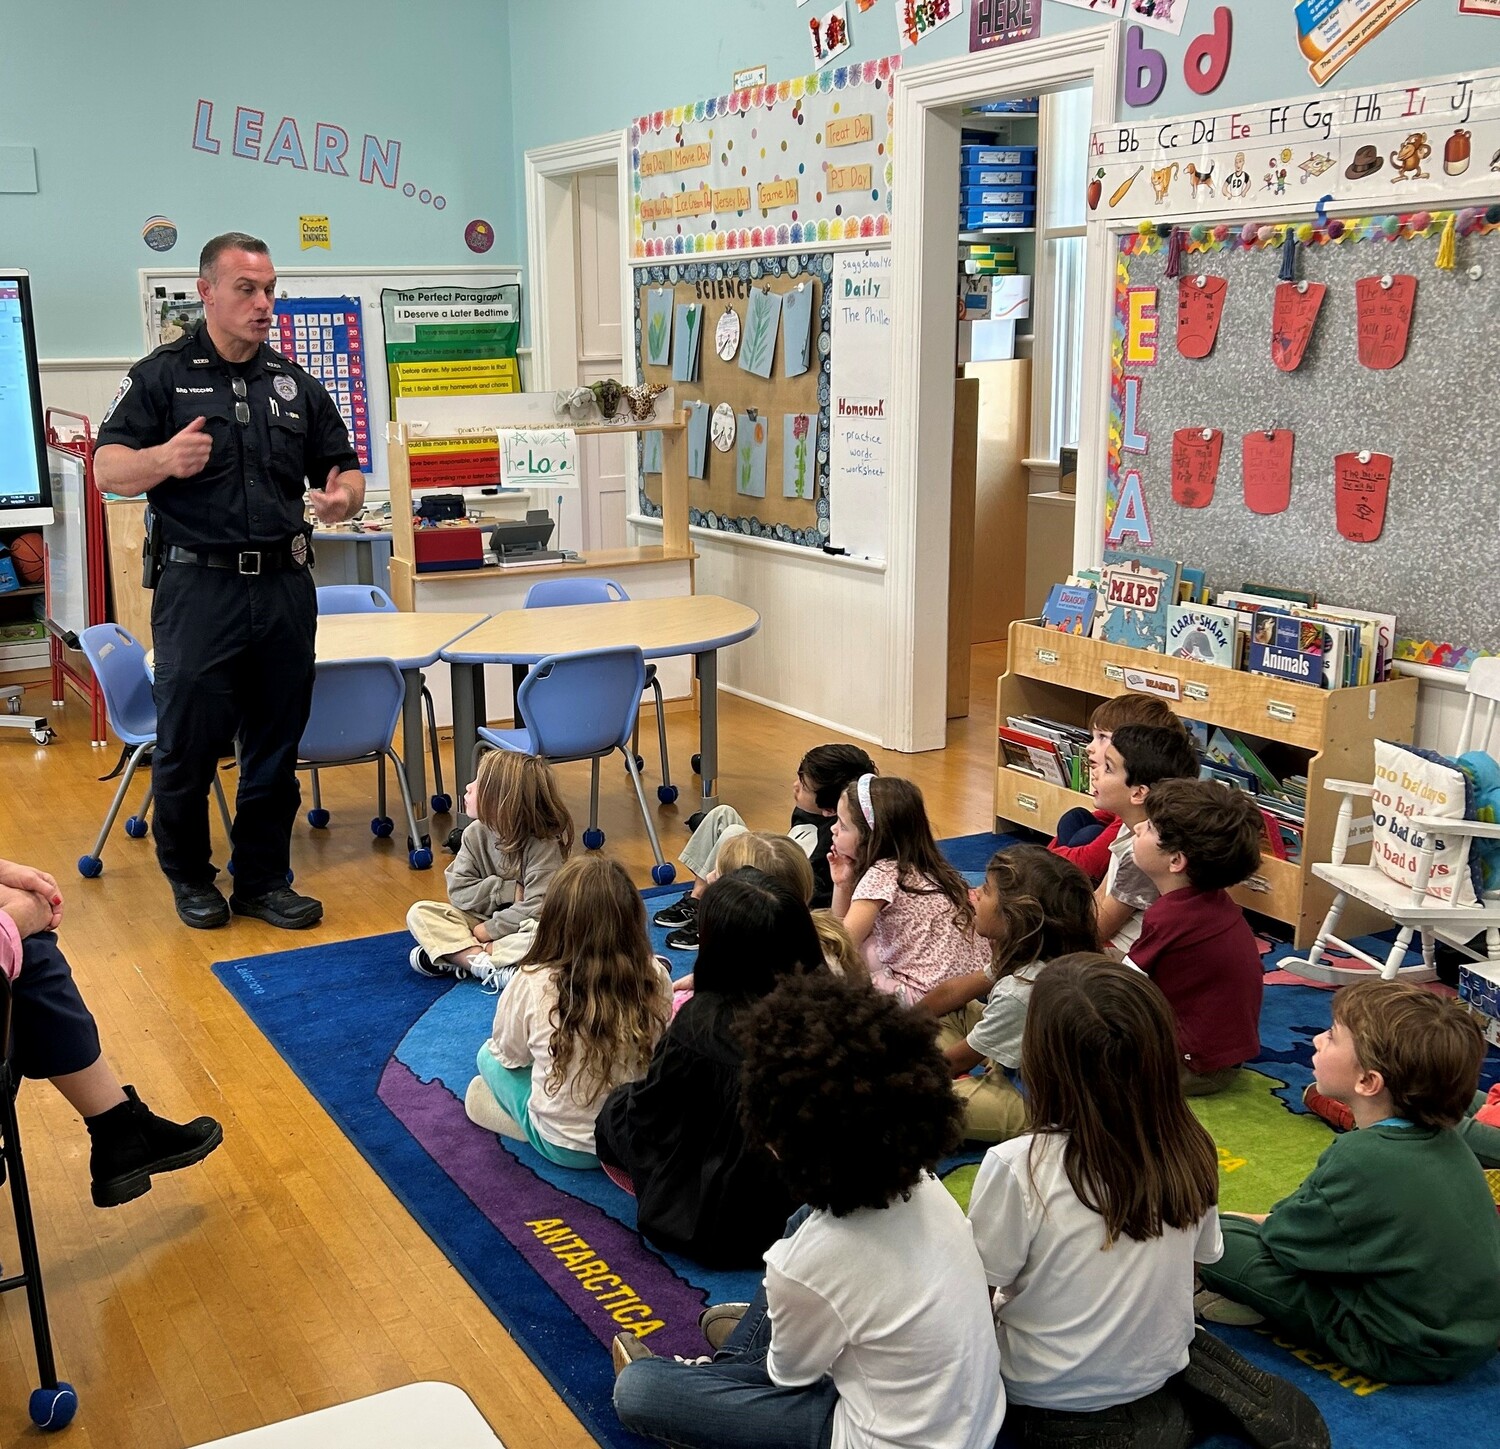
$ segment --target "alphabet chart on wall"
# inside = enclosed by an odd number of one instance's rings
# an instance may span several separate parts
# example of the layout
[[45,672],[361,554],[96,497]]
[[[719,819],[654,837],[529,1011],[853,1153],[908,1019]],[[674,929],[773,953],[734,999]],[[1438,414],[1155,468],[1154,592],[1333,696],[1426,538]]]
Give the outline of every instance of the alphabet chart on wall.
[[345,297],[283,297],[276,302],[277,351],[294,361],[324,385],[344,420],[363,472],[371,472],[369,413],[365,382],[365,360],[361,306],[357,298]]

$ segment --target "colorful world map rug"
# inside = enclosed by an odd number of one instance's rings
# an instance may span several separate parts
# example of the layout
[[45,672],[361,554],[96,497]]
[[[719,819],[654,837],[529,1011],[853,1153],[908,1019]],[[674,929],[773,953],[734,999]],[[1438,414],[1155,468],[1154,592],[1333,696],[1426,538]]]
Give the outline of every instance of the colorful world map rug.
[[[213,971],[297,1075],[509,1331],[596,1441],[623,1449],[643,1442],[621,1429],[612,1411],[609,1343],[615,1333],[629,1328],[659,1354],[695,1356],[704,1350],[696,1319],[706,1304],[750,1298],[759,1274],[716,1272],[650,1246],[637,1233],[633,1200],[601,1174],[554,1167],[526,1144],[495,1137],[469,1122],[462,1105],[478,1046],[489,1034],[496,999],[474,983],[424,979],[407,968],[410,938],[397,933],[219,963]],[[1219,1146],[1223,1207],[1263,1211],[1300,1181],[1332,1138],[1332,1130],[1302,1109],[1301,1090],[1311,1079],[1311,1039],[1329,1024],[1329,992],[1297,982],[1276,968],[1290,948],[1265,938],[1268,986],[1262,1023],[1263,1054],[1232,1092],[1196,1106]],[[1487,1443],[1500,1416],[1500,1367],[1495,1362],[1456,1386],[1412,1388],[1371,1383],[1312,1347],[1249,1330],[1215,1328],[1249,1358],[1299,1383],[1320,1404],[1337,1444],[1372,1449],[1410,1445],[1415,1432],[1460,1443]],[[978,835],[943,842],[950,859],[973,880],[1005,837]],[[980,1153],[971,1151],[943,1165],[944,1180],[965,1204]],[[646,892],[649,911],[676,895],[681,886]],[[691,956],[674,960],[676,975],[691,968]],[[1500,1074],[1492,1052],[1486,1080]],[[652,929],[659,951],[666,932]]]

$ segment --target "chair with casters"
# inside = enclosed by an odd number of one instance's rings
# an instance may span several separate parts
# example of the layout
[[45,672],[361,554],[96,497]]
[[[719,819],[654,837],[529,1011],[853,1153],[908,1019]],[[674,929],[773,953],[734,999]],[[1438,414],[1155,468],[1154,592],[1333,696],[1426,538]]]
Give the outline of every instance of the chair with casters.
[[[1333,887],[1335,896],[1307,958],[1283,961],[1281,968],[1304,978],[1335,985],[1370,977],[1372,968],[1386,980],[1401,979],[1419,983],[1435,979],[1435,946],[1440,941],[1474,964],[1474,974],[1500,987],[1500,890],[1480,890],[1472,904],[1461,904],[1457,887],[1450,885],[1441,894],[1430,889],[1434,880],[1459,881],[1468,873],[1475,841],[1500,841],[1500,824],[1479,820],[1415,814],[1404,819],[1414,864],[1410,883],[1378,867],[1374,845],[1369,865],[1348,863],[1356,801],[1369,801],[1383,786],[1330,778],[1324,787],[1341,795],[1330,862],[1313,864],[1313,874]],[[1466,709],[1453,758],[1467,756],[1500,781],[1500,768],[1494,764],[1500,720],[1500,657],[1475,660],[1468,675]],[[1395,923],[1398,932],[1383,961],[1334,934],[1343,911],[1351,899],[1381,912]],[[1421,964],[1402,964],[1415,935],[1421,938]],[[1347,953],[1363,965],[1328,961],[1324,954],[1329,946]],[[1436,873],[1435,853],[1455,849]],[[1470,944],[1482,933],[1482,951]],[[1412,769],[1424,768],[1419,759]]]
[[[157,717],[145,648],[123,626],[108,622],[88,627],[78,637],[81,650],[87,658],[104,699],[108,724],[127,752],[122,777],[91,852],[78,858],[77,867],[83,878],[95,878],[103,872],[102,851],[139,765],[156,743]],[[146,837],[152,792],[149,782],[140,809],[124,821],[125,834],[133,839]],[[216,770],[212,783],[227,838],[231,832],[231,821],[222,787]]]
[[[392,599],[378,586],[355,583],[317,586],[317,610],[320,615],[384,612],[399,612]],[[426,714],[429,748],[435,793],[430,798],[431,809],[438,814],[450,812],[452,799],[444,790],[441,759],[433,698],[424,678],[421,687],[422,702]],[[315,828],[325,828],[328,822],[327,813],[320,807],[318,777],[315,769],[311,774],[315,806],[308,816],[308,822]]]
[[656,884],[669,884],[675,877],[675,867],[665,862],[633,752],[628,746],[645,680],[645,665],[639,647],[618,647],[547,656],[532,667],[517,692],[517,711],[527,726],[511,730],[479,729],[474,761],[487,748],[537,755],[555,763],[587,759],[592,761],[589,825],[581,840],[587,849],[601,848],[605,837],[598,825],[600,760],[617,749],[623,754],[656,862],[651,875]]
[[[0,1179],[9,1183],[16,1228],[20,1272],[0,1282],[0,1293],[26,1288],[40,1386],[30,1394],[29,1411],[33,1422],[44,1431],[66,1427],[77,1411],[78,1399],[73,1385],[57,1378],[47,1307],[42,1283],[36,1232],[27,1183],[15,1102],[20,1085],[7,1054],[0,1056],[0,1134],[3,1138],[3,1156],[0,1160]],[[0,971],[0,1054],[11,1041],[12,991],[10,979]]]
[[390,659],[327,662],[317,665],[309,720],[299,743],[297,769],[314,771],[344,765],[376,763],[378,779],[377,814],[370,822],[371,832],[378,840],[392,836],[395,824],[386,814],[386,761],[393,763],[408,825],[408,863],[412,869],[424,870],[432,866],[432,851],[419,833],[404,767],[391,742],[401,719],[406,687],[400,671]]
[[[621,585],[613,579],[583,576],[549,579],[536,582],[529,588],[523,608],[537,608],[628,601],[629,596]],[[679,789],[671,782],[662,690],[655,663],[645,664],[645,684],[653,692],[663,782],[657,789],[658,800],[663,804],[675,803]],[[639,715],[638,709],[629,746],[638,770],[643,768],[644,762],[638,751]]]

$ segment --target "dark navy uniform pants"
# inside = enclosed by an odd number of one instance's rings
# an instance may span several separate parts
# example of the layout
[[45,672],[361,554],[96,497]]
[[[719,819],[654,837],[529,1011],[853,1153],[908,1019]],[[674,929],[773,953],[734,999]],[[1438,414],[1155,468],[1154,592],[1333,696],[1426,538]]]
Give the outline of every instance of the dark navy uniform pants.
[[198,886],[213,882],[208,793],[218,762],[240,741],[240,774],[232,839],[233,891],[250,898],[287,883],[291,831],[301,798],[295,772],[298,745],[309,715],[314,677],[316,596],[311,574],[301,567],[246,577],[229,570],[170,563],[163,570],[154,595],[152,617],[158,738],[153,760],[154,833],[159,864],[168,879]]
[[17,1076],[37,1080],[76,1073],[93,1065],[102,1053],[96,1023],[80,994],[53,931],[36,933],[23,941],[22,969],[12,984],[12,1038],[8,1052]]

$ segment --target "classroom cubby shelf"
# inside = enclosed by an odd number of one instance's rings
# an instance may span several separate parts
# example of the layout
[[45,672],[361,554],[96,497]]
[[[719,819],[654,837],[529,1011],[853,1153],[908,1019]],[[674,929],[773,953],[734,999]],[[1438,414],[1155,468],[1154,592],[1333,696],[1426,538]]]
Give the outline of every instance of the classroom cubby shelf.
[[[1329,859],[1340,798],[1323,789],[1327,778],[1372,779],[1374,739],[1411,743],[1416,722],[1417,680],[1399,677],[1379,684],[1329,691],[1070,635],[1019,620],[1010,625],[1006,670],[997,687],[997,722],[1011,715],[1036,714],[1083,726],[1100,700],[1127,692],[1125,670],[1144,671],[1178,681],[1182,698],[1163,701],[1179,715],[1284,745],[1307,757],[1308,796],[1302,860],[1290,863],[1265,855],[1259,873],[1231,893],[1242,906],[1291,927],[1299,951],[1310,946],[1331,902],[1331,890],[1312,876],[1312,864]],[[996,739],[995,829],[1014,823],[1051,835],[1059,816],[1073,807],[1094,808],[1092,798],[1004,766]],[[1388,919],[1350,903],[1339,929],[1347,936],[1389,925]]]

